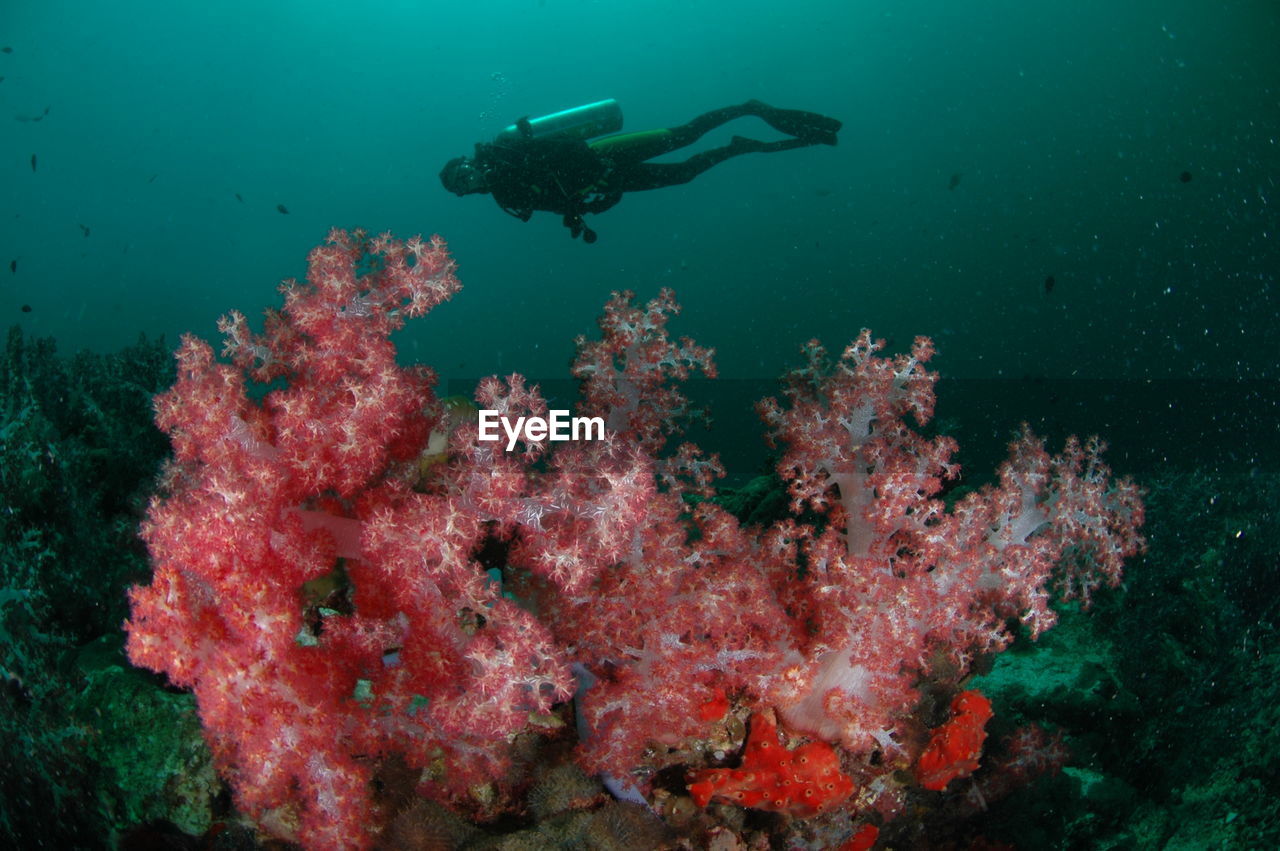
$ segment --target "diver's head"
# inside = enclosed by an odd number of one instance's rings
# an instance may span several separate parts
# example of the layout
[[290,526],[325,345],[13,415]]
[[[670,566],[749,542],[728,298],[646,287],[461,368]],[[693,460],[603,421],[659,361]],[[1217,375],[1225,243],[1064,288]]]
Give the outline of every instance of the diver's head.
[[466,157],[458,157],[449,161],[440,173],[440,179],[446,189],[460,196],[488,191],[488,186],[484,171],[477,166],[474,161]]

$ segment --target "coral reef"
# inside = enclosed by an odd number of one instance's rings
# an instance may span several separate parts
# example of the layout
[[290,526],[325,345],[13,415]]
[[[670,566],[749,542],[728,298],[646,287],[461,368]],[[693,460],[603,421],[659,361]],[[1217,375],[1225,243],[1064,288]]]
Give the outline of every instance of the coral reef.
[[151,425],[151,397],[172,381],[171,361],[164,343],[144,340],[116,354],[60,357],[52,340],[32,340],[15,328],[9,331],[0,364],[0,675],[0,763],[0,844],[17,848],[49,843],[64,847],[93,847],[111,842],[137,823],[165,819],[197,834],[207,829],[212,818],[210,789],[217,787],[190,696],[165,693],[124,659],[119,625],[127,610],[121,587],[147,575],[146,554],[135,534],[155,474],[168,448],[164,439]]

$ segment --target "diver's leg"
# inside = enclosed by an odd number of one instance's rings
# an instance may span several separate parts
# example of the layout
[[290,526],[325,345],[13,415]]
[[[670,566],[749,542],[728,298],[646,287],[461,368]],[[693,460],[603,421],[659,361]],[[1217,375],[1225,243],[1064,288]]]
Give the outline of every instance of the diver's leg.
[[592,150],[609,157],[616,162],[637,163],[688,146],[710,131],[739,117],[756,114],[754,105],[758,100],[746,103],[714,110],[676,127],[616,134],[597,139],[588,143]]
[[[588,143],[593,150],[620,163],[637,163],[688,146],[710,131],[738,118],[746,116],[758,116],[779,131],[791,136],[804,144],[836,144],[836,134],[842,125],[838,120],[810,112],[774,108],[756,99],[744,103],[713,110],[677,127],[618,134],[598,139]],[[701,168],[708,168],[728,156],[747,151],[733,150]],[[789,144],[784,149],[801,146]],[[688,162],[699,161],[696,156]]]
[[619,186],[624,192],[654,189],[686,183],[716,165],[732,157],[747,153],[780,151],[809,146],[815,143],[795,138],[769,142],[762,142],[735,136],[730,144],[699,153],[680,163],[635,163],[619,175]]
[[707,112],[684,124],[669,129],[671,136],[671,149],[687,146],[712,130],[740,117],[758,114],[755,105],[760,104],[759,100],[730,106]]
[[589,147],[595,152],[616,162],[639,162],[668,152],[684,145],[673,144],[670,130],[662,129],[616,134],[604,137],[588,142]]

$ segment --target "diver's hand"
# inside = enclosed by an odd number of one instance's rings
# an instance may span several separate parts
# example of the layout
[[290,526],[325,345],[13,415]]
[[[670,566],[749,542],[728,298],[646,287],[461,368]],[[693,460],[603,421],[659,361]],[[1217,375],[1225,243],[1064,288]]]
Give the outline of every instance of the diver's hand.
[[563,223],[570,231],[571,237],[576,239],[581,235],[585,243],[591,244],[597,241],[598,235],[584,223],[581,214],[576,213],[564,214]]

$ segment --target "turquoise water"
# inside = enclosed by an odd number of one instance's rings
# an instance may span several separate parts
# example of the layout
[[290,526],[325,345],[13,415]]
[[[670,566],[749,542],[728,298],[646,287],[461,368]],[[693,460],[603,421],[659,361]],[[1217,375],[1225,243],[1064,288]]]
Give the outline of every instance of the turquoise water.
[[[167,440],[147,427],[149,395],[169,375],[153,347],[107,356],[145,336],[215,338],[217,317],[237,308],[256,322],[331,227],[443,235],[458,261],[463,292],[396,335],[402,360],[436,366],[443,395],[468,391],[478,376],[519,371],[539,382],[556,406],[573,402],[567,364],[612,290],[674,288],[685,310],[670,328],[716,350],[722,381],[690,391],[715,403],[716,431],[692,436],[724,454],[732,486],[767,468],[753,406],[815,336],[837,351],[866,326],[900,352],[920,333],[937,341],[938,429],[959,439],[965,488],[986,483],[1022,419],[1057,449],[1067,433],[1104,435],[1111,466],[1147,487],[1149,550],[1086,619],[1072,613],[1032,651],[1022,641],[987,681],[1006,727],[1021,716],[1069,733],[1075,771],[961,829],[1034,847],[1273,847],[1280,834],[1276,659],[1280,373],[1277,286],[1280,185],[1280,10],[1272,2],[891,2],[738,0],[186,3],[7,0],[0,8],[0,318],[25,332],[10,336],[0,375],[0,638],[0,754],[23,771],[0,771],[0,834],[77,848],[129,843],[102,832],[141,826],[131,848],[176,837],[157,765],[186,753],[151,731],[180,724],[197,741],[192,703],[123,666],[124,587],[148,578],[138,529]],[[572,239],[555,214],[519,222],[482,194],[458,198],[440,186],[439,169],[514,122],[605,98],[621,102],[627,132],[678,125],[706,111],[754,98],[843,120],[839,144],[733,158],[687,184],[633,195],[587,223],[601,235],[595,245]],[[926,848],[950,815],[934,797],[889,828],[883,843]],[[760,119],[742,118],[665,161],[727,143],[732,135],[779,139]],[[216,836],[229,810],[193,794],[209,811],[181,829]],[[57,362],[38,338],[105,356]],[[180,771],[212,784],[204,751]],[[48,834],[45,812],[63,817]]]
[[[522,0],[478,3],[216,3],[11,2],[0,16],[7,53],[0,55],[0,155],[8,187],[1,249],[4,317],[69,349],[111,350],[146,334],[212,333],[216,316],[235,306],[254,316],[331,225],[443,234],[456,252],[465,288],[458,300],[406,331],[406,357],[435,363],[447,378],[516,369],[535,375],[562,375],[574,335],[588,329],[610,289],[674,286],[686,308],[680,329],[717,348],[725,376],[768,379],[793,362],[797,345],[815,335],[838,347],[865,325],[900,344],[919,332],[936,337],[948,375],[1275,378],[1276,372],[1277,20],[1269,3],[1111,3],[593,2]],[[621,101],[628,131],[668,125],[746,98],[823,112],[845,121],[839,145],[733,159],[685,186],[634,195],[590,223],[601,235],[595,246],[573,241],[550,213],[521,224],[483,196],[453,197],[435,179],[441,166],[513,121],[606,97]],[[743,119],[704,141],[713,146],[736,134],[776,138],[758,119]]]

